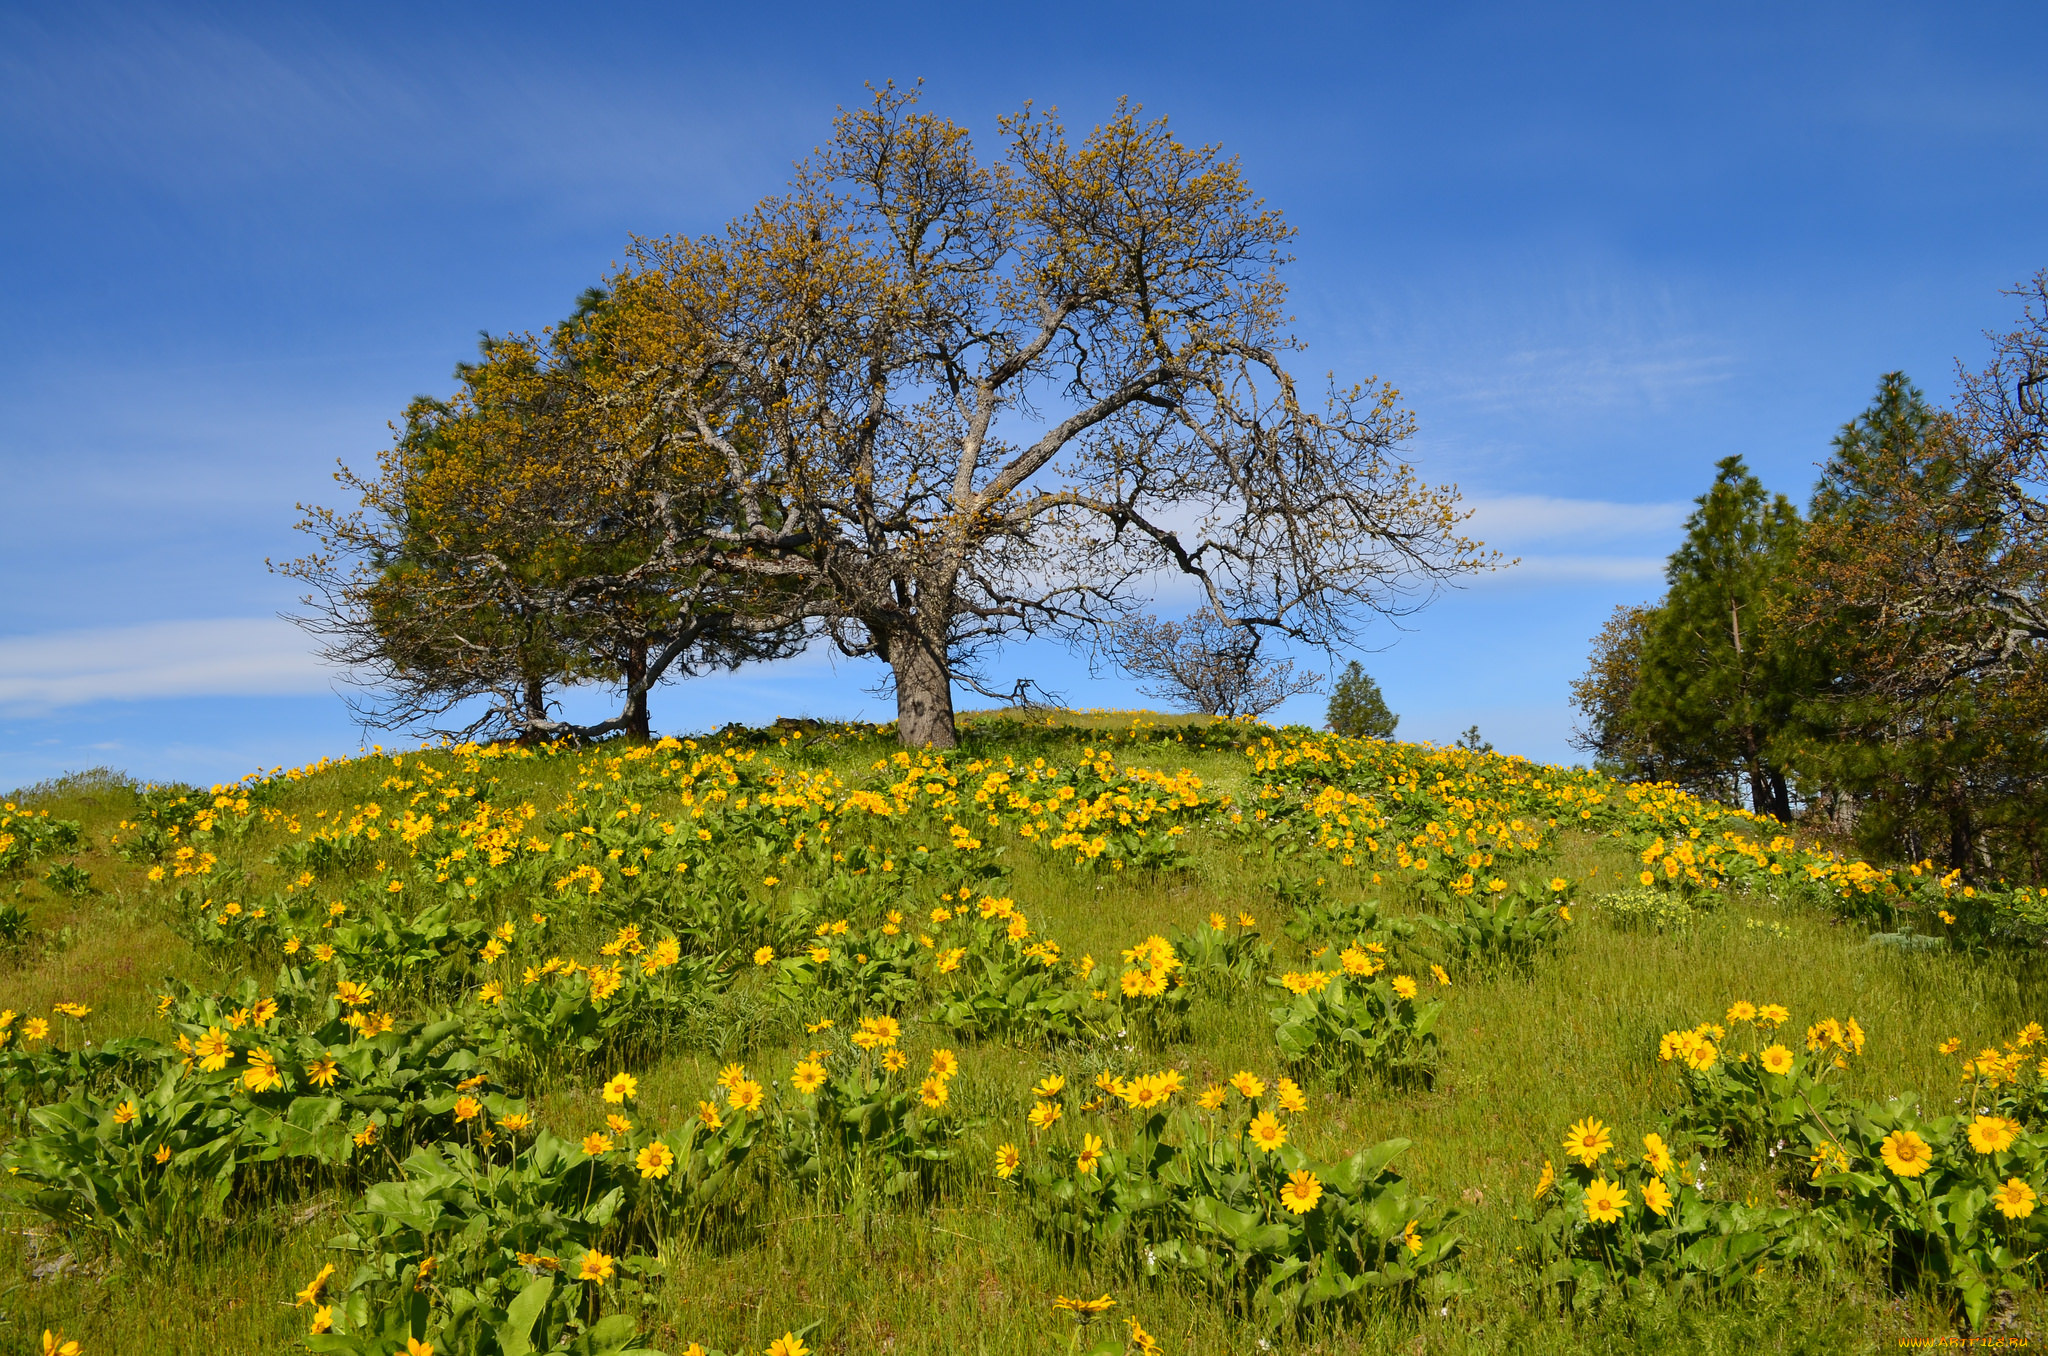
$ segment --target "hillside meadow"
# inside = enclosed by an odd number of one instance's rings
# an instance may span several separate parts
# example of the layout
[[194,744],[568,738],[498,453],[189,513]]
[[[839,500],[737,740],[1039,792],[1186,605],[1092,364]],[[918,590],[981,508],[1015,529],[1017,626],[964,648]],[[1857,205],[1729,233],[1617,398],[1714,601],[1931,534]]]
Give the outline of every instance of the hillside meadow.
[[2038,1341],[2048,1146],[2042,901],[2031,890],[1977,889],[1925,866],[1856,863],[1738,810],[1507,756],[1145,714],[985,714],[948,754],[903,752],[887,729],[802,722],[643,745],[383,751],[200,791],[89,773],[25,790],[0,813],[0,1076],[6,1080],[0,1350],[102,1353],[657,1353],[1866,1352],[1939,1336]]

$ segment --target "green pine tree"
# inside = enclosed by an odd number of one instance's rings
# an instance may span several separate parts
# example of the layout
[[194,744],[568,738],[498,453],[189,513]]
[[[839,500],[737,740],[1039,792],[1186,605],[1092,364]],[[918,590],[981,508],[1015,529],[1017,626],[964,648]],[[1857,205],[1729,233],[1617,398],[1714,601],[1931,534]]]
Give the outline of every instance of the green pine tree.
[[1854,812],[1842,817],[1861,847],[1874,854],[1935,859],[1975,878],[2008,868],[2038,877],[2048,811],[2048,753],[2042,743],[2048,684],[2037,670],[1986,680],[1966,675],[1931,691],[1913,681],[1944,642],[1959,639],[1940,624],[1903,625],[1884,605],[1945,565],[1998,548],[1998,514],[1979,469],[1986,457],[1899,372],[1885,374],[1870,408],[1839,432],[1813,497],[1808,537],[1798,562],[1805,643],[1830,657],[1824,681],[1804,704],[1795,761],[1804,783],[1843,797]]
[[1803,526],[1796,509],[1784,495],[1770,495],[1737,455],[1717,462],[1715,480],[1686,522],[1687,537],[1667,563],[1667,594],[1643,640],[1641,675],[1630,700],[1630,720],[1679,780],[1710,789],[1748,780],[1753,809],[1790,820],[1789,790],[1778,743],[1792,721],[1794,707],[1813,682],[1808,655],[1774,623],[1774,611],[1788,588]]
[[1333,732],[1346,737],[1384,739],[1392,738],[1399,718],[1390,711],[1376,682],[1355,660],[1348,663],[1333,688],[1326,715],[1326,726]]

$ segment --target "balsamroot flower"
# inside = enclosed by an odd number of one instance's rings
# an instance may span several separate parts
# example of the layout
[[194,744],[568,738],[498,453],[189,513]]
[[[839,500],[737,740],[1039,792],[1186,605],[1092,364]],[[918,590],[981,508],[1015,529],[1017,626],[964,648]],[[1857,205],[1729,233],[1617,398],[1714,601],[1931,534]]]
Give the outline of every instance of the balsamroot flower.
[[1898,1176],[1909,1178],[1924,1174],[1931,1165],[1932,1155],[1930,1147],[1917,1133],[1901,1130],[1892,1133],[1885,1138],[1880,1147],[1880,1156],[1886,1165]]
[[328,1279],[334,1274],[336,1268],[333,1263],[327,1263],[297,1295],[294,1307],[302,1307],[308,1304],[316,1304]]
[[249,1066],[242,1076],[242,1083],[251,1090],[260,1093],[270,1091],[283,1086],[285,1080],[278,1070],[273,1056],[266,1050],[252,1047],[247,1056]]
[[2037,1192],[2027,1183],[2015,1177],[2009,1179],[1991,1193],[1991,1203],[2009,1219],[2025,1219],[2034,1212]]
[[1602,1224],[1614,1222],[1622,1218],[1623,1213],[1629,1206],[1628,1192],[1619,1184],[1599,1178],[1587,1187],[1584,1196],[1584,1205],[1589,1222]]
[[1968,1126],[1968,1136],[1973,1149],[1980,1154],[2003,1152],[2011,1147],[2022,1128],[2015,1122],[2002,1116],[1980,1115]]
[[1571,1126],[1562,1146],[1566,1153],[1576,1158],[1586,1167],[1592,1167],[1611,1147],[1611,1137],[1606,1125],[1596,1118],[1587,1117]]
[[1057,1310],[1071,1312],[1085,1323],[1116,1306],[1117,1302],[1106,1293],[1096,1299],[1070,1299],[1062,1295],[1057,1295],[1052,1305]]
[[1304,1170],[1299,1170],[1290,1174],[1289,1180],[1280,1190],[1281,1203],[1290,1212],[1298,1215],[1307,1213],[1315,1208],[1323,1193],[1323,1186],[1314,1173]]

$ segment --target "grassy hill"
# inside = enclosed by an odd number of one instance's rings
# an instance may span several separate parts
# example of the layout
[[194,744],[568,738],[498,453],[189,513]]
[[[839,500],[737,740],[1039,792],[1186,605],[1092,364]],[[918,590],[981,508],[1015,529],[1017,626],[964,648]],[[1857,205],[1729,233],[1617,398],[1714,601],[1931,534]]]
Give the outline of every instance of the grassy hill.
[[[815,1352],[1303,1351],[1866,1351],[1955,1330],[2038,1340],[2043,1212],[1998,1211],[2007,1179],[2043,1190],[2042,1060],[2025,1026],[2047,1013],[2037,897],[1844,860],[1719,805],[1503,756],[1133,714],[986,714],[951,755],[905,754],[877,729],[800,723],[643,747],[439,749],[327,763],[204,792],[88,776],[35,788],[0,813],[8,1191],[0,1349],[32,1350],[46,1328],[94,1353],[334,1350],[763,1352],[787,1333]],[[1980,1104],[2019,1128],[2004,1147],[1979,1151],[1968,1136]],[[1612,1142],[1578,1168],[1565,1139],[1592,1117]],[[1891,1162],[1908,1132],[1928,1148],[1932,1170],[1900,1172]],[[1116,1306],[1087,1323],[1057,1301],[1106,1295]]]

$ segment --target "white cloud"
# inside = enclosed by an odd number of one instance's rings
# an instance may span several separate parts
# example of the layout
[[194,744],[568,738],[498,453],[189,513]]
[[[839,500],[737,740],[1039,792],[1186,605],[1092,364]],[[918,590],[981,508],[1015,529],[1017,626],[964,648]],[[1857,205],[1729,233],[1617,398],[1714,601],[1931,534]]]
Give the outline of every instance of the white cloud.
[[1733,354],[1710,350],[1688,336],[1657,342],[1595,342],[1579,345],[1535,346],[1505,353],[1490,363],[1478,365],[1445,383],[1447,394],[1483,409],[1527,412],[1532,409],[1609,411],[1643,405],[1661,406],[1694,391],[1727,381],[1737,372]]
[[1538,555],[1521,557],[1516,565],[1500,571],[1475,577],[1475,586],[1504,585],[1599,583],[1640,583],[1661,586],[1667,558],[1658,556]]
[[1504,551],[1544,542],[1565,541],[1577,546],[1655,538],[1674,542],[1691,505],[1680,502],[1628,503],[1531,495],[1468,499],[1473,515],[1466,530]]
[[288,622],[272,617],[156,622],[141,625],[0,638],[0,705],[58,707],[97,701],[191,696],[300,695],[330,691],[333,673],[316,658],[310,638]]

